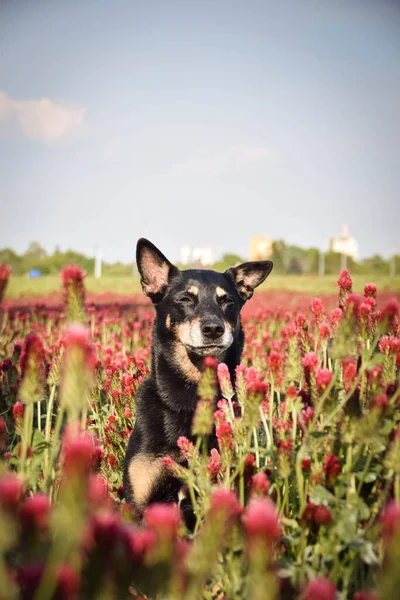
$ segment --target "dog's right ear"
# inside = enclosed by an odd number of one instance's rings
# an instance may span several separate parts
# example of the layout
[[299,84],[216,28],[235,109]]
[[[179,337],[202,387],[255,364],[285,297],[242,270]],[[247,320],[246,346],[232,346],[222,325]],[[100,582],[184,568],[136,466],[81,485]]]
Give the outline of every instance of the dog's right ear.
[[145,295],[150,297],[154,304],[160,301],[171,278],[177,275],[179,271],[151,242],[144,238],[139,238],[137,245],[136,254],[137,266],[140,274],[142,290]]

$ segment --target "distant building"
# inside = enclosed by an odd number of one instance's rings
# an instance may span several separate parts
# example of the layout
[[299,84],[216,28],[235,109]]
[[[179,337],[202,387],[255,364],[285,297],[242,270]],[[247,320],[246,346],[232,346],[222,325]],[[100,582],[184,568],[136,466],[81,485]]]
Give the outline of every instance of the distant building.
[[202,247],[196,247],[192,248],[186,245],[181,247],[180,251],[181,261],[182,265],[188,265],[192,263],[197,263],[204,267],[210,266],[215,262],[213,253],[212,248],[208,246]]
[[358,256],[358,243],[354,237],[350,236],[348,224],[344,224],[342,228],[342,236],[337,238],[330,239],[329,247],[330,251],[339,253],[346,256],[350,257],[354,260],[357,260]]
[[266,259],[270,257],[272,253],[272,240],[270,236],[265,235],[263,236],[254,236],[250,238],[250,260],[261,260]]

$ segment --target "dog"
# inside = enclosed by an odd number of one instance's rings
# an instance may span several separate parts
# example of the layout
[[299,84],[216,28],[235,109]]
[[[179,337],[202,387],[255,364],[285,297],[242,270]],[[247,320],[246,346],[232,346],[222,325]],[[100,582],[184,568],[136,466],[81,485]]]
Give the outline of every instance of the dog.
[[[255,288],[265,280],[273,268],[272,261],[247,262],[221,273],[215,271],[198,269],[180,270],[175,266],[148,240],[142,238],[138,240],[136,257],[143,293],[151,299],[156,311],[152,337],[151,371],[136,393],[136,420],[127,447],[124,469],[124,493],[126,501],[134,506],[140,520],[146,506],[154,502],[177,502],[182,483],[166,471],[161,458],[168,455],[176,459],[179,454],[177,440],[182,435],[192,440],[191,425],[198,400],[197,387],[202,375],[205,357],[212,356],[227,364],[233,381],[236,367],[240,361],[244,340],[240,316],[241,309],[247,300],[252,297]],[[186,515],[191,513],[190,502],[180,505]],[[186,523],[192,518],[187,515]]]

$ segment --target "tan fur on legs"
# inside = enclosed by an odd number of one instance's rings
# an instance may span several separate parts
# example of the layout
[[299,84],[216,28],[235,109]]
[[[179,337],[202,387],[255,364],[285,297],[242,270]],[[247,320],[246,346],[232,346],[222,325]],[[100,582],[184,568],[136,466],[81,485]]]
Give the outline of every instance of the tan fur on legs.
[[146,504],[157,481],[163,476],[165,469],[162,462],[162,458],[146,454],[138,454],[132,458],[129,465],[128,472],[133,494],[134,501],[138,507],[142,507]]

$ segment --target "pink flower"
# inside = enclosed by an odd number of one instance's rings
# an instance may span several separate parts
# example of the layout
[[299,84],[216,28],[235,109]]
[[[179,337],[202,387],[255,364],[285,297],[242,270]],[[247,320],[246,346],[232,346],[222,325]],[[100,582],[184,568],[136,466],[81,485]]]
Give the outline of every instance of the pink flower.
[[32,332],[26,337],[20,358],[20,365],[23,378],[31,368],[36,368],[38,372],[40,379],[44,381],[45,375],[45,352],[42,341],[36,333]]
[[217,450],[218,449],[213,448],[210,453],[211,457],[208,462],[207,469],[208,472],[211,478],[211,480],[215,480],[220,472],[222,467],[221,459],[220,455]]
[[322,322],[319,326],[319,335],[320,339],[324,341],[329,339],[331,331],[329,326],[326,322]]
[[95,443],[93,437],[85,431],[83,434],[71,438],[67,437],[64,441],[63,447],[64,451],[64,471],[67,475],[76,474],[88,474],[93,466],[96,455],[95,450]]
[[267,498],[257,498],[251,500],[242,518],[247,536],[251,540],[263,540],[269,543],[277,542],[281,536],[281,530],[277,511],[275,505]]
[[348,362],[342,361],[343,373],[343,379],[346,392],[349,391],[354,384],[356,379],[357,373],[357,368],[354,359]]
[[251,492],[253,496],[263,496],[267,495],[268,490],[270,486],[270,483],[267,476],[264,472],[260,472],[252,476],[251,481]]
[[157,533],[160,537],[160,539],[166,539],[171,541],[176,535],[181,521],[181,516],[179,508],[176,504],[153,503],[144,511],[144,520],[145,524]]
[[335,329],[340,322],[343,316],[343,312],[340,308],[337,308],[333,309],[330,315],[330,320],[333,328]]
[[0,264],[0,303],[2,299],[7,285],[8,281],[11,271],[11,267],[7,265],[4,264]]
[[318,323],[322,320],[325,311],[324,306],[322,302],[319,298],[313,298],[311,302],[311,310],[315,316]]
[[343,269],[340,274],[338,281],[338,285],[339,291],[347,292],[351,292],[352,288],[352,281],[348,269]]
[[383,411],[387,408],[389,400],[388,401],[388,397],[385,393],[381,393],[374,396],[371,401],[371,408],[376,408],[382,411]]
[[209,515],[213,517],[222,517],[225,519],[229,519],[237,517],[241,513],[242,509],[241,505],[235,493],[231,490],[222,486],[220,486],[213,490],[211,495]]
[[400,338],[389,336],[383,336],[379,342],[379,347],[380,351],[384,354],[389,355],[397,354],[400,350]]
[[216,428],[216,434],[220,450],[226,449],[227,450],[233,451],[235,446],[234,445],[233,434],[231,425],[226,421],[222,421]]
[[181,451],[182,455],[188,460],[193,456],[195,452],[195,448],[192,442],[185,437],[184,436],[180,436],[177,441],[177,445]]
[[392,499],[386,506],[380,518],[381,525],[382,529],[382,534],[385,541],[387,543],[391,541],[394,535],[400,531],[400,504]]
[[85,326],[75,323],[68,327],[64,340],[64,344],[66,355],[66,360],[67,362],[71,352],[78,350],[82,352],[83,356],[84,364],[88,371],[94,374],[97,360],[96,354],[94,348],[89,343],[89,331]]
[[376,298],[377,290],[377,286],[374,284],[366,284],[364,288],[364,296],[367,298],[371,297],[372,298]]
[[309,371],[310,372],[315,372],[319,365],[319,360],[315,352],[310,352],[306,354],[302,360],[303,367]]
[[33,496],[25,500],[20,509],[19,515],[21,524],[25,531],[27,532],[31,530],[43,530],[47,528],[51,510],[51,506],[49,497],[40,493],[38,493]]
[[272,351],[268,357],[268,365],[269,369],[271,372],[275,377],[279,374],[284,358],[282,355],[275,351]]
[[23,495],[24,488],[24,484],[22,480],[15,475],[10,473],[5,474],[0,476],[0,506],[6,509],[13,511],[17,508]]
[[318,577],[309,583],[306,587],[302,596],[302,600],[336,600],[336,589],[334,585],[324,578]]
[[217,375],[220,388],[224,397],[228,398],[232,397],[234,393],[231,381],[229,370],[225,363],[220,363],[217,368]]
[[332,380],[333,376],[332,372],[328,369],[319,369],[316,375],[316,380],[317,386],[320,391],[325,391],[328,387]]

